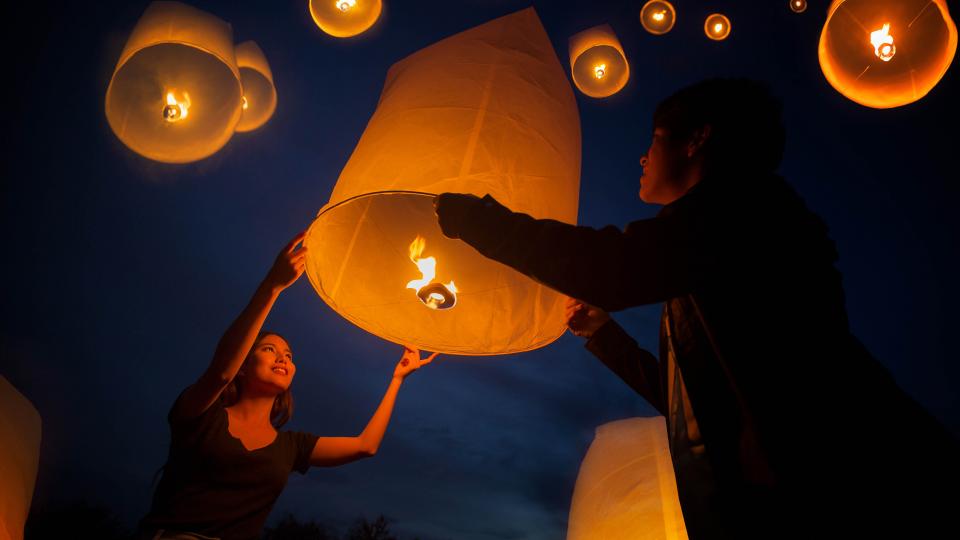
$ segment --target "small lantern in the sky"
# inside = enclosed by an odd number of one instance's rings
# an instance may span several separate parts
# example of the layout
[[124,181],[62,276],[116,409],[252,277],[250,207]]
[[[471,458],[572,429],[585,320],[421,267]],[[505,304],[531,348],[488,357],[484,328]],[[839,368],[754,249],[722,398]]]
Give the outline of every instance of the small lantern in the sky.
[[382,0],[309,0],[309,7],[312,18],[321,30],[334,37],[343,38],[355,36],[369,29],[378,19],[382,10]]
[[789,6],[792,11],[796,13],[803,13],[807,8],[807,0],[789,0]]
[[268,121],[274,113],[277,103],[277,96],[270,67],[262,50],[252,41],[247,41],[236,46],[236,58],[243,90],[242,103],[242,113],[240,121],[236,128],[236,132],[245,132],[254,130],[260,127]]
[[216,152],[229,141],[241,117],[242,92],[230,25],[210,14],[178,2],[158,2],[149,5],[132,32],[121,54],[106,93],[105,110],[109,125],[120,140],[134,151],[150,159],[171,163],[183,163],[202,159]]
[[830,7],[819,41],[819,62],[827,81],[840,93],[859,104],[875,108],[892,108],[914,102],[926,95],[941,79],[951,64],[957,48],[957,28],[950,16],[945,0],[834,0]]
[[661,35],[667,33],[672,29],[676,21],[676,13],[672,4],[665,0],[649,0],[641,9],[640,16],[640,20],[644,28],[653,35]]
[[574,83],[585,95],[597,98],[607,97],[620,91],[629,80],[629,66],[620,42],[609,25],[600,25],[581,32],[570,38],[569,45],[571,72]]
[[576,223],[580,164],[579,116],[572,89],[551,43],[533,8],[529,8],[457,34],[412,54],[390,67],[377,107],[334,186],[329,202],[320,210],[303,243],[309,248],[306,274],[322,300],[346,319],[380,338],[432,351],[465,355],[490,355],[522,352],[547,345],[564,333],[564,296],[502,264],[486,258],[464,242],[443,236],[432,204],[436,193],[454,192],[490,195],[510,208],[540,218]]
[[707,17],[704,24],[704,30],[707,37],[712,40],[719,41],[726,39],[729,35],[731,30],[731,25],[729,19],[721,13],[714,13]]

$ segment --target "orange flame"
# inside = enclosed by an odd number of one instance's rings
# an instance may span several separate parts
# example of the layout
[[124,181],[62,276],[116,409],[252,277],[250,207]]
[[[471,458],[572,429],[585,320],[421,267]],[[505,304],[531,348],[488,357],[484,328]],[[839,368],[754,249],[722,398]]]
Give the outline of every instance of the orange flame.
[[183,91],[183,100],[178,100],[174,91],[171,90],[166,93],[166,105],[163,110],[163,116],[166,121],[171,122],[175,122],[183,120],[187,118],[191,102],[188,94]]
[[896,53],[896,49],[893,37],[889,34],[890,24],[886,22],[881,29],[871,32],[870,39],[875,51],[875,55],[882,60],[886,62],[890,61]]
[[[409,246],[409,257],[411,261],[415,263],[421,274],[421,278],[412,280],[407,283],[406,288],[415,290],[418,294],[422,288],[432,283],[436,276],[436,268],[437,262],[435,257],[421,257],[426,245],[425,239],[418,235]],[[426,299],[422,299],[427,307],[434,309],[438,309],[446,300],[440,293],[430,293]],[[458,291],[453,280],[443,285],[455,296]]]

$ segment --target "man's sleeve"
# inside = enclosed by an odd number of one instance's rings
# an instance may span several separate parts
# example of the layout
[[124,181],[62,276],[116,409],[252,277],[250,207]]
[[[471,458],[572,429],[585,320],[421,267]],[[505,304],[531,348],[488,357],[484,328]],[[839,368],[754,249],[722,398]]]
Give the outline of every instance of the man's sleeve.
[[621,326],[611,319],[594,333],[584,346],[599,359],[628,385],[644,398],[662,414],[666,416],[666,408],[660,383],[658,360],[650,353],[639,347],[636,341],[623,330]]
[[623,231],[611,226],[600,229],[572,225],[549,219],[537,220],[528,215],[510,211],[488,195],[474,204],[459,222],[456,235],[487,257],[505,264],[565,294],[610,311],[659,302],[691,292],[708,273],[713,260],[713,247],[702,227],[690,221],[689,212],[633,222]]

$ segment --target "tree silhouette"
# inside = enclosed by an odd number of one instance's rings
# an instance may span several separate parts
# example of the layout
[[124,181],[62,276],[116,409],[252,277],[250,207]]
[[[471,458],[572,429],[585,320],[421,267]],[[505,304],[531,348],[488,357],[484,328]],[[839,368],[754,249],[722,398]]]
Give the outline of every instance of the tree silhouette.
[[348,532],[344,540],[399,540],[389,532],[389,521],[385,516],[380,515],[371,523],[362,517],[357,520]]
[[288,513],[272,527],[265,528],[263,540],[337,540],[336,532],[322,524],[312,520],[305,522],[298,521],[293,515]]
[[68,501],[49,505],[32,511],[25,526],[25,540],[41,540],[65,538],[96,538],[100,540],[127,540],[130,536],[130,532],[124,528],[108,508],[83,501]]

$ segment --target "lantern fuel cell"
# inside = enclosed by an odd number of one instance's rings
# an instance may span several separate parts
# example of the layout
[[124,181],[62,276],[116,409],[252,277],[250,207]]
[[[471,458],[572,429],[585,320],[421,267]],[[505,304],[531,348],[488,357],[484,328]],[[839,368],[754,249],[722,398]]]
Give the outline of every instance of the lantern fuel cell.
[[320,210],[304,241],[308,249],[306,274],[322,300],[347,320],[383,339],[445,354],[490,355],[522,352],[548,345],[565,332],[563,296],[504,265],[488,259],[462,241],[445,238],[439,227],[433,204],[436,194],[447,192],[489,194],[512,209],[538,217],[576,223],[581,155],[579,120],[572,88],[535,11],[531,8],[498,19],[443,40],[409,56],[390,68],[377,106],[347,164],[343,168],[328,203]]

